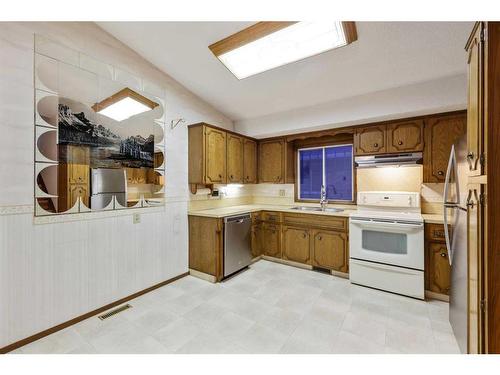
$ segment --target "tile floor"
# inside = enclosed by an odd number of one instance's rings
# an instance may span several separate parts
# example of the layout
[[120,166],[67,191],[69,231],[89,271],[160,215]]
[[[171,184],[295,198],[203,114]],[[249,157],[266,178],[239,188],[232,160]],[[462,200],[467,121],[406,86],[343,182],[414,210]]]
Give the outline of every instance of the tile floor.
[[189,276],[128,302],[134,307],[103,321],[94,317],[16,350],[15,353],[460,353],[448,322],[448,304],[437,301],[419,301],[350,284],[348,280],[312,271],[260,260],[245,271],[224,283],[214,284]]

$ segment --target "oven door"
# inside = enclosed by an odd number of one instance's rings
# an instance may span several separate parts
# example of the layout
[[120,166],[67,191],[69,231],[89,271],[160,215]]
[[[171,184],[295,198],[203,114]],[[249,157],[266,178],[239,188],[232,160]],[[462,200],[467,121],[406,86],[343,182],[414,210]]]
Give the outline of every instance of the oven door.
[[423,223],[402,222],[371,219],[350,218],[350,257],[361,260],[370,261],[420,270],[424,270],[424,227]]

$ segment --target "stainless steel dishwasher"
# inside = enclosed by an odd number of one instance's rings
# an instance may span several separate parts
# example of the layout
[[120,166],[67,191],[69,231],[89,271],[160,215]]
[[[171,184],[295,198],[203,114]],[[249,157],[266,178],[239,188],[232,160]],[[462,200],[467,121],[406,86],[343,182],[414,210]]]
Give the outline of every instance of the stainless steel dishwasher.
[[251,248],[251,215],[248,213],[224,218],[224,278],[246,267],[250,264],[252,259]]

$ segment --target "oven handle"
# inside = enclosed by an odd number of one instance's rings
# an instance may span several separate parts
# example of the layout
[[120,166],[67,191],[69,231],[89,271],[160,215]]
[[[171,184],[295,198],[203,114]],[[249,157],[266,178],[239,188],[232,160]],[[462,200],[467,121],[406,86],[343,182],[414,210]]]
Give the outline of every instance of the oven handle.
[[366,225],[374,227],[398,228],[423,228],[424,224],[423,223],[417,224],[409,224],[393,222],[386,222],[368,221],[352,219],[350,219],[350,222],[355,224],[359,224]]

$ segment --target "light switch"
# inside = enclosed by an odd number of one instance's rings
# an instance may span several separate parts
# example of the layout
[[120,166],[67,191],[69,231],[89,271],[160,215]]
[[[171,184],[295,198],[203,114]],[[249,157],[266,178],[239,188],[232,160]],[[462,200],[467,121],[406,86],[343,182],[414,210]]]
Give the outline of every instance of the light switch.
[[284,197],[286,193],[287,192],[283,189],[280,189],[279,192],[279,196]]

